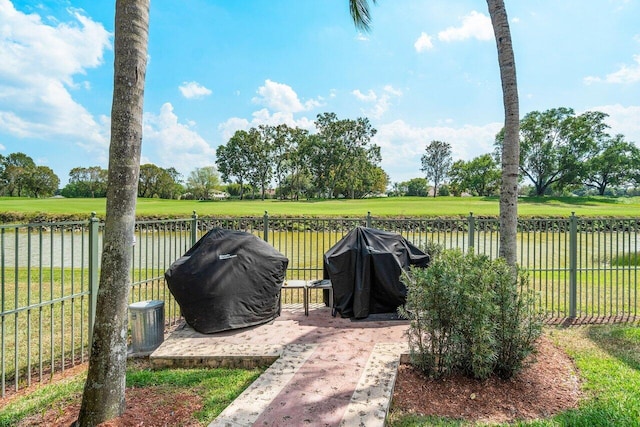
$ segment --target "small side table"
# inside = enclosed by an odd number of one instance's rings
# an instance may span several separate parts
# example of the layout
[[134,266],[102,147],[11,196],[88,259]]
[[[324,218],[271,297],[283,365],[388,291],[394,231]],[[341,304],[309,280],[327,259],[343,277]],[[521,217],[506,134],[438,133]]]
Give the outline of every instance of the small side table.
[[308,316],[309,305],[308,301],[307,286],[308,281],[302,280],[285,280],[281,288],[303,289],[303,304],[305,315]]
[[310,294],[311,290],[316,289],[321,289],[329,291],[329,307],[333,309],[334,304],[333,297],[333,291],[332,284],[331,280],[327,279],[320,280],[308,281],[305,292],[305,298],[304,298],[307,303],[307,307],[304,314],[308,315],[308,302],[310,299]]

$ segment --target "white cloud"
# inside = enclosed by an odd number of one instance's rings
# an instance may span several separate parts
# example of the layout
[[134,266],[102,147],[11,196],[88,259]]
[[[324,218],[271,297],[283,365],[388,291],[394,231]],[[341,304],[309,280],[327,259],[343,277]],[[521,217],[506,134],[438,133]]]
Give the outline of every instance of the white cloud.
[[385,85],[383,89],[384,89],[384,91],[392,95],[397,96],[402,96],[402,94],[403,94],[401,90],[393,88],[393,86],[389,85]]
[[438,33],[438,39],[445,42],[462,41],[470,38],[474,38],[483,41],[492,40],[494,37],[493,28],[489,17],[476,11],[472,11],[470,14],[462,18],[462,25],[458,27],[450,27]]
[[288,112],[280,112],[270,113],[268,109],[264,108],[252,113],[252,118],[250,121],[244,118],[236,117],[230,118],[217,127],[220,132],[225,143],[230,139],[237,130],[247,130],[253,127],[257,127],[261,125],[273,125],[286,124],[291,127],[296,127],[312,131],[315,129],[314,120],[306,117],[295,119],[292,113]]
[[94,144],[106,147],[105,130],[84,107],[73,99],[70,90],[89,90],[86,82],[75,82],[74,77],[103,64],[104,51],[111,48],[110,35],[100,23],[96,23],[77,10],[70,10],[70,21],[52,26],[44,24],[38,14],[27,14],[17,11],[9,0],[0,0],[0,98],[0,131],[19,137],[67,140],[89,145]]
[[358,41],[369,41],[369,38],[367,36],[360,32],[358,32],[355,39]]
[[230,139],[236,131],[241,130],[247,130],[252,127],[248,119],[237,117],[231,117],[224,122],[218,125],[218,129],[222,135],[224,143]]
[[142,146],[144,159],[153,158],[153,163],[164,168],[173,167],[186,177],[195,168],[215,164],[215,150],[194,128],[194,122],[180,123],[171,103],[165,103],[158,114],[144,113],[143,132],[143,142]]
[[6,150],[6,147],[4,145],[0,144],[0,151],[2,151]]
[[439,140],[450,143],[452,147],[452,155],[455,160],[461,159],[468,160],[483,154],[492,152],[496,133],[502,128],[503,123],[492,123],[482,126],[465,125],[461,127],[446,126],[430,127],[415,127],[410,125],[402,120],[397,120],[390,123],[378,126],[378,132],[372,141],[381,147],[382,161],[382,168],[388,173],[393,181],[404,181],[416,177],[424,176],[421,170],[421,157],[430,141]]
[[427,34],[423,31],[420,36],[416,41],[414,44],[414,47],[417,52],[422,52],[424,51],[433,49],[432,37]]
[[373,90],[369,90],[367,94],[363,94],[360,90],[356,89],[356,90],[352,91],[352,93],[358,100],[366,102],[372,102],[376,100],[377,96]]
[[387,112],[391,105],[391,99],[394,97],[398,97],[402,96],[402,92],[394,88],[390,85],[386,85],[383,89],[382,94],[378,95],[373,90],[369,90],[365,95],[358,89],[351,92],[359,101],[367,103],[372,103],[374,104],[371,109],[367,111],[362,110],[365,115],[370,116],[376,119],[379,119]]
[[635,142],[640,149],[640,122],[637,117],[640,117],[640,106],[623,106],[619,104],[612,105],[596,106],[588,109],[591,111],[600,111],[609,115],[605,122],[610,126],[608,133],[612,135],[619,134],[624,134],[626,141]]
[[626,84],[640,82],[640,55],[634,55],[633,59],[636,63],[628,66],[623,64],[618,70],[607,75],[603,78],[593,76],[589,76],[584,79],[584,83],[589,84],[597,83],[601,82],[615,84]]
[[38,165],[43,165],[45,166],[49,164],[49,160],[47,158],[41,157],[39,158],[34,159],[34,162]]
[[194,81],[189,82],[184,82],[178,87],[183,96],[188,99],[195,99],[202,98],[206,96],[211,95],[212,91],[204,86]]
[[[228,141],[237,130],[245,130],[262,125],[273,125],[286,124],[291,127],[306,129],[311,131],[315,129],[314,120],[306,117],[295,117],[294,113],[310,110],[322,105],[323,98],[319,97],[302,103],[299,99],[297,93],[288,85],[271,81],[267,79],[264,85],[259,88],[257,92],[260,96],[252,99],[253,103],[263,105],[267,107],[253,112],[250,120],[242,117],[232,117],[218,125],[218,129],[224,142]],[[328,97],[335,98],[337,91],[332,88]]]
[[631,3],[631,0],[610,0],[614,5],[615,6],[614,11],[616,12],[620,12],[624,10],[626,5]]
[[322,105],[320,101],[312,99],[302,103],[298,97],[297,93],[288,85],[272,81],[267,78],[264,85],[259,88],[257,92],[260,97],[255,97],[251,100],[257,104],[262,105],[273,111],[291,113],[311,110]]

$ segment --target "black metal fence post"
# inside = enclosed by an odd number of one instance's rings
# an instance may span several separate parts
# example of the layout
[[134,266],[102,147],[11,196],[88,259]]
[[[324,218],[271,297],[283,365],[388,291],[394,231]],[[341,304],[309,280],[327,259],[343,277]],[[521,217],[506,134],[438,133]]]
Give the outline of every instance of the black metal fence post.
[[265,212],[263,218],[263,238],[265,242],[269,241],[268,237],[269,229],[269,218],[268,211],[265,210]]
[[570,226],[569,249],[570,254],[569,269],[570,286],[569,295],[569,318],[576,318],[577,314],[577,223],[578,219],[573,211],[570,218]]
[[191,246],[195,245],[197,241],[198,235],[198,216],[195,210],[194,209],[191,219],[192,219],[191,226]]
[[472,212],[470,212],[468,219],[468,246],[471,251],[474,247],[475,235],[475,219]]

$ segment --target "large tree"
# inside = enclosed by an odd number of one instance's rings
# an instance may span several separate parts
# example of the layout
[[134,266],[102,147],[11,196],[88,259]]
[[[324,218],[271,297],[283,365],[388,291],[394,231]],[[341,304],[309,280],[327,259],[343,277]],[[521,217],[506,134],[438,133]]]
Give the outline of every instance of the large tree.
[[415,196],[424,197],[428,196],[429,190],[428,180],[425,178],[420,177],[416,178],[413,178],[408,181],[399,184],[400,188],[404,189],[405,196]]
[[127,351],[127,309],[135,216],[142,134],[143,100],[148,48],[149,0],[116,0],[115,10],[114,69],[114,85],[111,115],[111,135],[109,155],[107,200],[97,307],[89,365],[78,422],[78,426],[94,426],[120,415],[125,411],[125,382]]
[[[294,129],[285,124],[281,124],[276,126],[261,126],[263,129],[263,136],[268,139],[271,151],[273,166],[273,172],[276,182],[276,188],[282,187],[287,176],[292,170],[292,160],[295,148],[293,142],[293,135]],[[281,197],[285,196],[281,193]]]
[[218,172],[215,166],[205,166],[207,167],[197,168],[190,173],[187,179],[187,190],[193,194],[196,199],[206,200],[211,199],[214,191],[220,184],[220,180]]
[[257,128],[252,128],[248,131],[251,136],[250,141],[249,170],[249,178],[253,188],[260,188],[261,198],[264,201],[266,194],[266,190],[273,176],[274,154],[274,140],[272,132],[273,127],[265,125],[261,125]]
[[625,141],[623,135],[619,134],[612,138],[606,138],[599,142],[598,147],[598,153],[587,160],[585,164],[585,172],[583,180],[584,185],[596,189],[599,195],[604,195],[608,188],[630,184],[633,182],[634,178],[640,174],[640,150],[632,143]]
[[183,189],[180,183],[180,175],[175,168],[172,167],[165,169],[153,164],[145,164],[140,166],[140,173],[138,189],[138,196],[144,198],[151,198],[156,197],[164,199],[172,199],[177,197],[181,193]]
[[98,166],[90,167],[77,167],[72,169],[69,173],[69,182],[62,191],[62,195],[66,197],[105,197],[107,184],[108,171]]
[[35,163],[31,157],[21,152],[16,152],[0,159],[2,162],[0,181],[3,190],[2,193],[12,196],[24,196],[28,186],[29,177],[34,171],[36,167]]
[[242,130],[238,130],[230,139],[227,144],[219,146],[216,151],[216,163],[223,181],[228,182],[234,176],[236,181],[240,186],[240,199],[243,199],[244,193],[244,185],[249,178],[250,174],[249,163],[250,165],[251,141],[253,137],[249,132]]
[[[501,155],[502,163],[502,175],[500,195],[500,234],[499,255],[505,259],[509,264],[515,266],[516,262],[517,212],[519,152],[519,104],[515,61],[509,24],[505,5],[503,0],[487,0],[488,8],[492,23],[497,49],[503,96],[503,103],[505,115],[504,138]],[[356,26],[364,30],[368,30],[371,21],[368,0],[349,0],[350,12]],[[376,0],[371,1],[376,4]]]
[[[542,196],[552,187],[560,190],[566,186],[580,182],[587,172],[587,160],[598,151],[598,147],[608,136],[605,131],[608,127],[604,122],[607,115],[601,112],[586,112],[577,116],[571,108],[560,107],[547,110],[543,112],[535,111],[529,113],[521,120],[520,129],[520,169],[524,177],[528,178],[534,186],[536,195]],[[497,135],[496,143],[499,148],[502,143],[503,132]]]
[[60,181],[58,177],[50,167],[46,166],[36,166],[29,174],[27,181],[27,185],[29,190],[29,194],[37,198],[48,196],[52,196],[58,189]]
[[469,161],[459,160],[453,163],[450,173],[450,178],[451,186],[456,194],[459,195],[464,191],[468,191],[474,195],[483,196],[491,196],[495,194],[499,188],[500,178],[500,171],[494,158],[489,154],[484,154]]
[[436,197],[439,184],[441,184],[448,175],[452,163],[451,144],[441,141],[434,140],[425,148],[425,152],[421,158],[422,165],[421,169],[425,174],[427,180],[431,179],[434,183],[433,190],[433,197]]
[[290,174],[288,178],[292,195],[298,201],[302,192],[307,192],[311,186],[311,180],[309,172],[309,167],[305,153],[305,148],[309,142],[309,131],[298,128],[290,129],[290,150],[288,156],[288,167]]
[[318,133],[308,139],[305,151],[315,186],[322,193],[327,193],[331,198],[340,195],[353,198],[364,189],[360,185],[368,180],[367,174],[380,163],[380,148],[374,144],[370,144],[371,140],[377,131],[371,125],[367,118],[347,119],[339,119],[335,113],[323,113],[318,115],[315,123]]

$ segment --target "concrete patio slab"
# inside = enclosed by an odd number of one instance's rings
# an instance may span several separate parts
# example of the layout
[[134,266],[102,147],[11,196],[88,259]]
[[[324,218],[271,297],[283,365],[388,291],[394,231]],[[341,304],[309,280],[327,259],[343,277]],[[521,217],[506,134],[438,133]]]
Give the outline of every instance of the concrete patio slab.
[[331,316],[330,308],[310,309],[308,317],[301,311],[283,311],[279,318],[265,325],[213,334],[201,334],[186,326],[174,331],[150,357],[154,366],[210,366],[241,367],[270,366],[267,370],[212,422],[209,426],[383,426],[392,396],[398,366],[402,355],[407,353],[406,336],[408,321],[355,321]]

